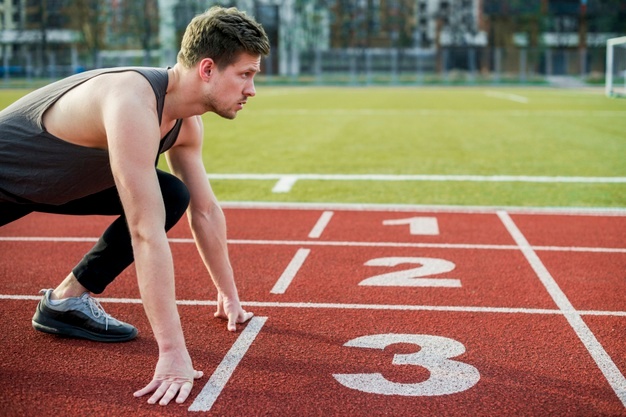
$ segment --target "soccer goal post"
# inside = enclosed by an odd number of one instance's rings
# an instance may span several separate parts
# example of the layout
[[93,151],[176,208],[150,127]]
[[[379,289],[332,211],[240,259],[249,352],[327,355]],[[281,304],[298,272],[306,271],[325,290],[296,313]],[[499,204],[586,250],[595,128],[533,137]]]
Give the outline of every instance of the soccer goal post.
[[605,91],[608,97],[626,97],[626,36],[607,39],[606,62]]

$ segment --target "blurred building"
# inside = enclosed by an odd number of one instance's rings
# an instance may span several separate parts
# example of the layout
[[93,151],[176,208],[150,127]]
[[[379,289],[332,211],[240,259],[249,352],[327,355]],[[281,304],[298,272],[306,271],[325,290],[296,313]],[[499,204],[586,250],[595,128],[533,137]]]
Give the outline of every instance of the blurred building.
[[64,12],[64,0],[0,0],[0,43],[2,54],[2,65],[0,69],[7,77],[11,72],[17,75],[27,75],[42,76],[47,73],[54,74],[59,63],[78,66],[78,56],[76,46],[78,42],[78,37],[76,32],[68,28],[68,19]]
[[116,65],[122,63],[151,65],[159,63],[159,6],[157,0],[0,0],[0,42],[2,57],[0,71],[9,74],[39,77],[56,77],[79,71],[85,68]]
[[421,65],[425,71],[459,70],[480,72],[507,71],[549,74],[585,74],[593,70],[601,71],[606,39],[626,33],[626,2],[622,0],[492,0],[247,0],[232,1],[163,0],[170,3],[176,17],[176,36],[170,36],[169,48],[175,51],[183,29],[191,17],[212,5],[235,6],[256,16],[268,31],[272,44],[272,55],[265,61],[267,73],[288,76],[319,73],[331,68],[361,67],[365,65],[380,66],[396,59],[398,68]]
[[294,78],[305,77],[323,81],[325,74],[344,73],[354,80],[366,73],[368,81],[384,74],[392,74],[391,82],[401,80],[403,74],[414,75],[464,73],[474,78],[486,74],[519,74],[522,80],[535,75],[583,75],[602,71],[605,45],[608,38],[626,34],[626,1],[621,0],[189,0],[0,0],[0,42],[2,57],[2,71],[27,72],[35,76],[55,74],[55,68],[62,72],[93,67],[125,65],[174,65],[184,29],[193,16],[214,5],[235,6],[254,16],[264,27],[270,39],[272,53],[262,61],[263,73],[272,77]]
[[514,0],[510,1],[494,0],[484,0],[483,9],[485,17],[485,29],[488,35],[487,47],[492,51],[497,51],[498,68],[512,70],[520,65],[529,65],[538,73],[550,75],[584,75],[595,72],[600,73],[604,71],[606,40],[626,34],[626,0]]

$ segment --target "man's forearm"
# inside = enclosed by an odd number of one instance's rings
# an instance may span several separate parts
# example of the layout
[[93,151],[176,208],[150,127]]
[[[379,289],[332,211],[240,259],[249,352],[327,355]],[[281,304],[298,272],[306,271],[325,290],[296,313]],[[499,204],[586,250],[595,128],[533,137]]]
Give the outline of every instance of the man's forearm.
[[144,308],[161,352],[185,347],[185,343],[180,320],[176,305],[173,261],[167,238],[163,232],[163,236],[149,240],[141,240],[133,243],[138,283]]
[[231,298],[238,297],[237,290],[234,279],[232,267],[229,258],[227,244],[225,219],[223,213],[219,207],[215,206],[210,212],[190,212],[190,224],[192,231],[199,253],[205,264],[218,291],[226,297]]

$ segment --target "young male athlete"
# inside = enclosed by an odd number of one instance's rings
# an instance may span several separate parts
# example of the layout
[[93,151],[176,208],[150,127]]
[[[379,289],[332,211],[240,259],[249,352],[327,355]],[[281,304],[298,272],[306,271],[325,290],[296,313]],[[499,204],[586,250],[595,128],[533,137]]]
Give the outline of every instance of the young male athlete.
[[[227,330],[236,331],[236,325],[253,317],[241,307],[227,250],[225,219],[207,180],[202,158],[203,126],[200,115],[211,112],[233,120],[251,96],[255,96],[254,77],[259,70],[261,57],[269,54],[269,43],[263,28],[250,17],[238,10],[215,7],[194,18],[186,29],[176,65],[170,69],[146,68],[114,68],[90,71],[69,77],[30,93],[0,112],[0,226],[36,211],[50,213],[119,215],[93,247],[58,287],[45,291],[33,318],[33,327],[39,331],[106,342],[127,341],[138,335],[135,328],[108,315],[90,293],[100,294],[113,279],[134,261],[142,301],[159,349],[159,355],[153,380],[134,396],[152,395],[147,402],[165,405],[175,398],[181,404],[188,397],[195,379],[203,375],[194,369],[186,346],[175,301],[173,260],[166,234],[186,210],[197,248],[218,291],[216,317],[228,319]],[[163,152],[173,175],[155,169],[155,160]]]

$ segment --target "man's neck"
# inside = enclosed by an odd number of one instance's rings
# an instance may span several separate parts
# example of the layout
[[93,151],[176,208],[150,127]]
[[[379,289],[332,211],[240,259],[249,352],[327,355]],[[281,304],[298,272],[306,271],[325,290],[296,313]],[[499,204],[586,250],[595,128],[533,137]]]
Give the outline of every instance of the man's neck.
[[164,114],[164,118],[172,120],[186,118],[202,114],[206,111],[198,94],[198,78],[194,76],[195,68],[184,68],[181,64],[177,63],[174,67],[168,69],[168,81],[167,94],[165,99]]

